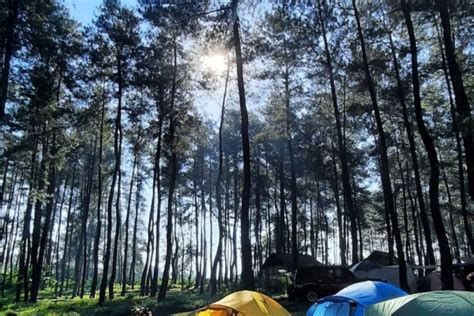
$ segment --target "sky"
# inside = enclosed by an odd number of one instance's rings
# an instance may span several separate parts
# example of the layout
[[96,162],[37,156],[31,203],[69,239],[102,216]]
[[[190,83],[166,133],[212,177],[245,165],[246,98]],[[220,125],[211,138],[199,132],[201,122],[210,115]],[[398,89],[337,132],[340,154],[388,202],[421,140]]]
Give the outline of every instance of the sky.
[[[82,24],[86,25],[91,22],[95,16],[97,9],[102,2],[102,0],[64,0],[65,6],[70,10],[71,16]],[[137,2],[136,0],[122,0],[121,3],[127,6],[133,7],[136,6]]]

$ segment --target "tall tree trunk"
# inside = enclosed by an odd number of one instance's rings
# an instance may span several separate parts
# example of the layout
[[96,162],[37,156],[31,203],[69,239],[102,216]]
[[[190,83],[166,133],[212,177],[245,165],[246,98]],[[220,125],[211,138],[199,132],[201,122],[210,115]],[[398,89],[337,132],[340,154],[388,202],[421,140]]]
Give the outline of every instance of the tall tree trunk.
[[87,229],[92,191],[92,187],[94,175],[94,171],[96,160],[97,141],[97,137],[95,137],[94,142],[94,149],[90,159],[89,160],[90,165],[89,166],[88,177],[86,191],[85,199],[83,204],[84,212],[82,220],[83,254],[82,276],[80,292],[79,297],[83,298],[85,292],[85,288],[87,280],[87,276],[88,258],[89,260],[88,251],[88,238]]
[[174,107],[175,107],[176,84],[177,68],[177,46],[176,39],[174,39],[173,54],[173,75],[171,93],[171,97],[169,113],[169,143],[171,152],[170,163],[170,172],[167,207],[167,211],[166,242],[166,253],[165,262],[162,279],[158,295],[158,301],[162,300],[166,297],[169,280],[169,274],[172,252],[172,238],[173,216],[173,203],[174,193],[178,171],[177,152],[177,141],[175,133],[176,123],[177,118]]
[[135,197],[135,210],[134,223],[132,243],[132,258],[130,266],[130,275],[129,277],[131,285],[132,290],[134,289],[135,281],[136,270],[135,266],[136,264],[137,248],[137,238],[138,222],[138,218],[140,207],[140,202],[142,186],[142,176],[140,170],[141,164],[139,161],[138,166],[137,183],[137,187]]
[[[25,301],[28,301],[28,269],[30,241],[30,230],[32,210],[34,199],[34,193],[36,181],[36,170],[37,152],[38,144],[35,138],[30,163],[31,168],[30,171],[29,187],[28,198],[24,217],[23,218],[23,223],[22,236],[20,242],[19,265],[15,301],[19,302],[21,298],[22,285],[25,293]],[[34,136],[35,127],[33,126],[32,130]]]
[[155,258],[155,262],[152,280],[151,281],[151,296],[155,296],[157,292],[158,288],[158,280],[160,253],[159,249],[160,245],[161,212],[161,201],[162,197],[161,184],[161,169],[160,165],[162,146],[163,123],[164,117],[164,90],[162,85],[160,83],[158,92],[159,94],[159,102],[158,100],[159,107],[158,109],[159,113],[158,120],[159,118],[158,135],[158,139],[155,164],[156,172],[157,207],[156,216],[156,235]]
[[68,207],[66,221],[65,235],[64,250],[61,262],[61,276],[59,292],[59,296],[62,296],[63,293],[65,276],[66,262],[68,262],[68,252],[69,234],[71,219],[71,214],[73,202],[74,190],[76,178],[76,172],[78,161],[77,163],[77,159],[74,164],[72,176],[69,196],[68,203]]
[[48,154],[50,157],[48,175],[48,184],[46,192],[48,196],[45,211],[45,220],[39,245],[39,251],[38,256],[32,267],[32,276],[31,293],[30,302],[36,303],[37,301],[41,278],[44,256],[47,245],[47,239],[49,232],[49,228],[51,220],[51,216],[54,205],[55,196],[54,196],[56,185],[56,156],[58,149],[56,146],[56,136],[53,134],[52,141],[52,146]]
[[332,160],[333,164],[334,184],[333,188],[336,207],[336,212],[338,227],[339,244],[341,264],[343,266],[347,266],[346,255],[346,242],[343,230],[343,224],[342,212],[340,203],[339,192],[338,176],[337,165],[335,155],[336,150],[335,150],[333,142],[331,142],[332,148]]
[[56,280],[54,292],[56,296],[58,294],[60,275],[60,254],[59,256],[60,242],[61,231],[62,221],[62,216],[63,208],[66,197],[66,193],[68,181],[68,178],[66,177],[63,190],[63,195],[61,199],[60,207],[59,211],[58,226],[56,239],[55,254],[56,261],[55,266],[55,278]]
[[[115,165],[113,173],[107,207],[107,227],[106,244],[104,258],[104,263],[102,279],[100,284],[99,299],[98,303],[101,304],[105,303],[108,275],[108,271],[110,263],[110,259],[112,243],[112,224],[113,226],[112,217],[115,188],[117,184],[117,179],[120,175],[121,161],[122,123],[121,124],[122,100],[122,82],[119,78],[119,88],[117,113],[115,121],[114,142],[114,147]],[[119,218],[120,216],[120,195],[118,192],[116,207],[117,216],[116,221],[120,222]],[[113,298],[113,285],[115,276],[111,275],[109,286],[109,296]],[[113,264],[116,263],[116,247],[114,247],[114,255],[115,259],[112,263],[112,274],[114,274],[115,269]],[[121,75],[121,66],[120,53],[117,59],[118,71]],[[118,235],[119,231],[117,229],[116,234],[116,241],[118,241]]]
[[102,165],[103,161],[104,118],[105,114],[105,104],[106,100],[105,91],[103,88],[103,90],[100,119],[99,144],[99,153],[98,174],[97,205],[96,215],[97,217],[96,231],[94,239],[93,254],[93,274],[92,278],[91,287],[90,297],[94,298],[96,294],[97,283],[98,277],[99,255],[99,249],[101,234],[102,225],[101,212],[103,185]]
[[233,28],[233,36],[236,59],[237,73],[241,118],[241,126],[244,172],[244,179],[242,193],[241,226],[241,246],[242,273],[241,275],[242,281],[241,288],[251,290],[254,288],[254,279],[252,267],[252,256],[250,240],[249,225],[249,213],[250,195],[251,183],[250,148],[248,115],[246,105],[243,72],[243,64],[240,39],[240,26],[237,12],[238,0],[232,0]]
[[284,39],[284,53],[285,59],[284,74],[283,74],[285,94],[284,100],[285,104],[286,132],[286,139],[290,163],[290,181],[291,203],[291,229],[292,233],[291,238],[292,266],[293,270],[298,268],[298,258],[299,254],[297,234],[298,222],[297,188],[296,181],[295,161],[294,157],[292,135],[292,116],[290,100],[290,78],[288,60],[287,45],[285,37]]
[[443,175],[442,174],[444,185],[445,185],[446,193],[448,200],[448,204],[447,209],[450,227],[451,231],[452,239],[454,246],[454,251],[455,257],[459,260],[461,256],[459,248],[459,245],[454,224],[453,212],[454,207],[452,201],[448,180],[445,167],[443,166],[443,162],[441,156],[440,157],[440,163],[442,167],[442,171]]
[[[351,237],[352,247],[352,262],[356,264],[359,260],[357,249],[358,242],[357,233],[356,220],[357,216],[354,205],[354,201],[351,193],[352,189],[350,183],[350,177],[348,164],[346,155],[347,155],[342,132],[339,110],[333,70],[332,59],[326,33],[325,24],[322,14],[321,0],[318,0],[319,12],[320,12],[319,19],[322,30],[323,39],[325,48],[326,61],[329,73],[334,116],[335,117],[337,138],[339,152],[339,159],[341,163],[343,186],[343,191],[345,204],[345,208],[347,209],[350,220]],[[346,266],[346,258],[342,254],[345,250],[341,242],[341,264]],[[338,220],[340,224],[340,217],[338,214]],[[337,172],[335,176],[337,179]]]
[[11,59],[13,55],[14,49],[14,43],[17,39],[15,37],[15,31],[19,14],[19,7],[22,1],[20,0],[8,0],[8,14],[4,38],[1,43],[5,45],[5,51],[3,56],[2,70],[1,74],[0,109],[0,122],[2,122],[4,118],[5,114],[5,108],[6,102],[8,95],[8,89],[10,70]]
[[117,54],[117,63],[118,85],[118,108],[120,118],[117,119],[117,131],[119,139],[118,144],[118,152],[116,155],[116,163],[115,172],[117,172],[118,179],[117,184],[117,194],[115,207],[116,211],[114,246],[112,260],[112,265],[111,274],[109,282],[109,299],[113,300],[114,296],[114,287],[115,279],[117,271],[118,253],[118,248],[120,239],[121,219],[121,166],[122,148],[123,134],[121,120],[122,99],[123,91],[122,65],[121,58],[122,54],[119,51]]
[[456,59],[455,48],[452,38],[450,20],[449,5],[449,1],[441,0],[437,0],[437,6],[440,14],[441,22],[443,29],[443,34],[444,44],[449,73],[452,82],[455,99],[460,131],[461,131],[464,143],[469,187],[469,193],[472,200],[474,200],[474,139],[471,115],[471,109],[464,85],[461,70]]
[[211,295],[215,295],[217,291],[217,280],[216,276],[217,272],[217,266],[222,266],[222,246],[224,235],[224,230],[222,216],[222,206],[221,191],[222,183],[223,161],[223,142],[222,138],[225,110],[225,104],[226,100],[227,88],[229,78],[230,62],[228,57],[227,64],[227,70],[224,87],[224,92],[222,104],[221,109],[221,113],[219,129],[219,161],[218,172],[216,182],[216,202],[218,213],[217,219],[218,221],[218,244],[211,271],[210,281],[211,287]]
[[415,112],[418,129],[428,155],[431,170],[429,190],[430,204],[434,226],[437,237],[440,250],[441,264],[441,277],[443,285],[443,289],[453,289],[452,258],[449,244],[443,222],[439,206],[439,164],[437,156],[437,152],[432,138],[424,123],[421,102],[419,80],[418,69],[417,48],[415,34],[410,14],[411,6],[404,1],[406,0],[401,0],[401,4],[410,40],[412,71],[412,80]]
[[[134,183],[135,171],[137,164],[138,149],[135,149],[134,156],[134,160],[132,166],[132,171],[131,175],[129,192],[127,206],[125,225],[124,229],[125,233],[124,250],[123,262],[122,277],[122,287],[121,296],[125,296],[126,292],[127,278],[127,261],[129,260],[128,255],[128,251],[129,229],[129,223],[131,207],[132,196]],[[138,137],[137,142],[140,141]],[[140,136],[140,131],[138,133]]]
[[463,154],[460,135],[458,118],[456,114],[456,110],[452,94],[451,84],[449,78],[445,55],[443,51],[443,44],[437,23],[435,24],[438,36],[438,40],[440,48],[442,67],[446,83],[450,105],[450,109],[452,120],[452,127],[456,142],[457,156],[459,183],[460,193],[461,211],[463,219],[464,229],[471,254],[474,254],[474,240],[472,236],[472,232],[469,218],[468,217],[466,196],[463,163]]
[[387,150],[386,138],[376,96],[375,86],[370,72],[368,60],[366,52],[365,42],[363,34],[358,11],[356,5],[356,1],[352,0],[360,43],[361,47],[366,79],[374,111],[379,139],[380,148],[381,168],[382,187],[384,194],[387,209],[391,219],[392,225],[392,229],[395,240],[398,258],[400,285],[402,289],[409,291],[409,288],[407,278],[405,258],[401,236],[399,229],[397,213],[396,213],[391,185],[390,177],[389,164]]
[[435,261],[431,231],[425,204],[423,197],[423,193],[416,149],[415,140],[410,122],[408,116],[408,111],[405,99],[404,91],[399,71],[399,66],[391,33],[389,33],[389,39],[393,61],[394,68],[397,84],[397,92],[399,101],[402,108],[402,112],[403,120],[408,140],[415,180],[415,185],[417,198],[420,211],[420,216],[423,228],[428,253],[426,265],[430,265],[435,264]]

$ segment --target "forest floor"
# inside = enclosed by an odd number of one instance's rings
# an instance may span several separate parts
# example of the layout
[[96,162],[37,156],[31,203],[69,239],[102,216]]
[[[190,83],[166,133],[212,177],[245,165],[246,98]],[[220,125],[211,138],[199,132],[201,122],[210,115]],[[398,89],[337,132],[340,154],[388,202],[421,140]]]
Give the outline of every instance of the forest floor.
[[[53,296],[53,293],[47,290],[41,292],[42,299],[39,300],[37,304],[25,303],[12,303],[13,299],[13,293],[6,292],[6,296],[0,300],[0,315],[91,315],[134,315],[134,311],[152,311],[153,315],[160,316],[170,315],[183,316],[187,315],[191,312],[219,299],[229,293],[221,293],[214,297],[209,294],[199,294],[191,292],[182,292],[176,288],[172,288],[168,293],[166,299],[161,302],[158,302],[152,298],[129,294],[124,297],[116,294],[116,298],[99,306],[97,303],[98,299],[92,299],[87,296],[82,299],[77,297],[72,299],[67,297],[57,298]],[[282,295],[274,295],[273,297],[293,315],[297,316],[304,315],[309,305],[303,302],[290,302]],[[115,293],[121,293],[118,287]]]

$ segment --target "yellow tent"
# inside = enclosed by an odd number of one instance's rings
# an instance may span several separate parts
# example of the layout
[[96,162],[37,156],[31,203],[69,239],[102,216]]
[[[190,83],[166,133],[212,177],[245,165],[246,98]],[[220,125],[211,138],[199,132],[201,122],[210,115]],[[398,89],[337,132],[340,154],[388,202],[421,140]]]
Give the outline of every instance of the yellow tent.
[[284,316],[290,316],[291,314],[277,302],[271,298],[261,293],[250,291],[240,291],[231,294],[216,302],[209,305],[202,309],[197,311],[195,315],[198,316],[257,316],[261,315]]

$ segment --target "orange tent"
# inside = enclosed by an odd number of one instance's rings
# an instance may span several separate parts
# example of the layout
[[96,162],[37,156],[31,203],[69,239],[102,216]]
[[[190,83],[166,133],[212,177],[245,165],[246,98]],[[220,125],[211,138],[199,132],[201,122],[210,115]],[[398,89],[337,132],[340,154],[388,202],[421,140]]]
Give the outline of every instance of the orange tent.
[[207,306],[200,310],[196,311],[195,315],[198,316],[269,316],[290,316],[291,314],[277,302],[271,298],[261,293],[250,291],[240,291],[231,294],[218,301]]

